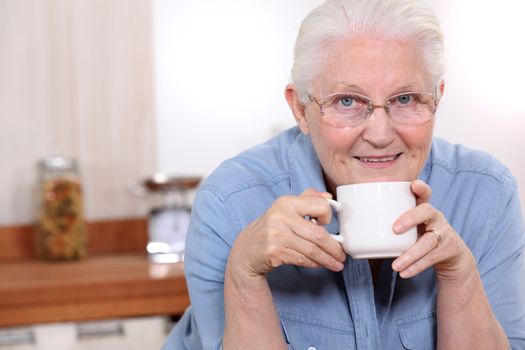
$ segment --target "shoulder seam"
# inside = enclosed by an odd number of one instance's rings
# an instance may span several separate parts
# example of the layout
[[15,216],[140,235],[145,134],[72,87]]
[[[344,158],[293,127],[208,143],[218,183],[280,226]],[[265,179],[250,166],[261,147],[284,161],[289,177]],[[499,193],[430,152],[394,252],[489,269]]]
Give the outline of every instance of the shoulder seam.
[[460,166],[454,167],[449,163],[439,159],[432,159],[432,166],[438,166],[444,169],[451,174],[455,174],[463,172],[469,172],[491,177],[497,181],[502,184],[509,180],[510,176],[502,172],[497,172],[490,169],[480,167],[472,166]]
[[274,185],[280,182],[289,178],[289,172],[285,172],[276,175],[271,178],[267,180],[257,179],[252,179],[241,183],[231,187],[226,190],[222,190],[216,186],[209,184],[204,184],[199,190],[207,190],[215,194],[216,197],[223,202],[227,200],[232,195],[252,187]]

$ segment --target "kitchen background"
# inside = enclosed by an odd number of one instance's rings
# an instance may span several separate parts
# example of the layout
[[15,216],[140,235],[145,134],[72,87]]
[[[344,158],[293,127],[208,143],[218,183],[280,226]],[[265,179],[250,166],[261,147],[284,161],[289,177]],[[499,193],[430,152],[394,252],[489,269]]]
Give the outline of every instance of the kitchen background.
[[[294,124],[283,96],[283,89],[288,80],[294,39],[301,19],[319,0],[216,1],[132,0],[0,0],[0,158],[3,162],[0,178],[0,225],[31,223],[33,219],[32,189],[36,179],[36,160],[51,155],[73,156],[79,160],[86,194],[86,214],[89,220],[145,215],[144,202],[129,191],[129,184],[160,170],[176,175],[208,175],[222,160]],[[522,145],[525,128],[525,106],[522,102],[525,77],[525,47],[519,35],[525,31],[525,25],[520,16],[525,7],[520,1],[501,0],[496,7],[493,2],[447,0],[430,2],[441,18],[446,38],[447,59],[446,90],[438,113],[435,134],[492,153],[509,166],[520,183],[522,202],[525,197],[525,165]]]
[[[0,197],[0,226],[23,225],[32,223],[35,217],[33,189],[37,180],[36,161],[52,155],[70,156],[79,161],[85,195],[86,217],[91,221],[145,216],[148,209],[145,202],[130,190],[133,184],[159,171],[174,175],[206,176],[223,160],[294,124],[283,94],[284,86],[288,81],[294,41],[301,19],[322,0],[195,0],[0,0]],[[525,74],[525,45],[521,37],[525,30],[524,3],[512,0],[494,2],[470,0],[434,0],[429,2],[437,11],[445,31],[447,62],[446,89],[437,116],[435,135],[492,153],[510,168],[518,180],[522,203],[525,204],[525,158],[522,145],[525,128],[525,105],[523,101]],[[57,339],[68,341],[62,324],[55,334],[61,334],[60,338],[47,335],[42,338],[55,341],[49,348],[57,349]],[[126,324],[141,334],[148,326],[130,319]],[[161,327],[149,319],[150,335],[158,331],[157,343],[162,341]],[[155,346],[135,345],[138,350]]]

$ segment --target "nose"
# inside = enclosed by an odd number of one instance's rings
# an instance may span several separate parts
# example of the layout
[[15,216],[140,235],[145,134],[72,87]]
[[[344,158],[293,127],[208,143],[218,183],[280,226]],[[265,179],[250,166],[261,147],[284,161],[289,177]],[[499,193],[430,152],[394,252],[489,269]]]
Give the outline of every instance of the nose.
[[365,123],[362,135],[363,139],[377,148],[384,148],[391,144],[397,136],[397,133],[392,120],[388,115],[386,106],[374,105],[372,112]]

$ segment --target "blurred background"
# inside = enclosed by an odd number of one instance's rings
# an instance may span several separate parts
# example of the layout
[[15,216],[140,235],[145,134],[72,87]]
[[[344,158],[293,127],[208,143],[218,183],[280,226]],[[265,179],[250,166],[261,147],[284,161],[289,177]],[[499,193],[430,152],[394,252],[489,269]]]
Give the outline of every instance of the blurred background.
[[[300,21],[310,9],[321,2],[317,0],[257,1],[225,0],[221,1],[139,0],[0,0],[0,156],[4,164],[0,173],[0,224],[28,223],[33,220],[30,189],[36,178],[35,164],[37,160],[50,155],[65,155],[78,159],[86,191],[86,215],[92,219],[141,215],[144,211],[143,203],[129,191],[128,184],[158,171],[174,174],[206,176],[223,160],[294,124],[283,94],[284,86],[288,82],[294,41]],[[510,167],[520,184],[522,200],[525,196],[525,166],[522,143],[525,130],[525,105],[521,102],[525,77],[525,47],[520,37],[525,25],[519,16],[525,7],[520,1],[504,0],[496,6],[488,1],[429,1],[439,15],[445,33],[447,62],[446,90],[438,113],[435,134],[453,141],[490,152]]]
[[[78,160],[84,188],[85,214],[88,221],[123,219],[147,216],[148,204],[130,190],[135,183],[158,172],[179,176],[207,176],[221,161],[295,124],[283,94],[290,72],[294,42],[301,20],[321,0],[195,0],[0,0],[0,206],[0,226],[30,225],[35,219],[34,186],[37,181],[36,162],[55,154]],[[525,105],[523,99],[525,76],[524,12],[525,3],[517,1],[436,0],[428,2],[435,8],[444,29],[447,61],[446,88],[437,116],[435,135],[491,153],[508,166],[518,180],[523,209],[525,205],[525,159],[523,143],[525,130]]]

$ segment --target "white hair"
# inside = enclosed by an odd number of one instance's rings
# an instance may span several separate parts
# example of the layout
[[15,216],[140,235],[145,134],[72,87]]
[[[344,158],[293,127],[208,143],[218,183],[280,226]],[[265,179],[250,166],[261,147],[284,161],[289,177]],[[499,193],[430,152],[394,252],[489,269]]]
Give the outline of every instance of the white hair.
[[390,38],[412,41],[422,57],[435,89],[439,93],[438,85],[444,73],[444,58],[443,35],[437,18],[431,9],[419,0],[327,0],[308,14],[302,24],[296,41],[291,79],[298,88],[303,102],[307,102],[307,94],[312,82],[320,73],[323,68],[323,63],[330,51],[329,47],[339,41],[350,38],[357,34],[367,34],[384,36]]

